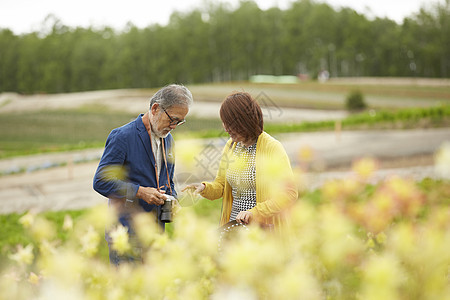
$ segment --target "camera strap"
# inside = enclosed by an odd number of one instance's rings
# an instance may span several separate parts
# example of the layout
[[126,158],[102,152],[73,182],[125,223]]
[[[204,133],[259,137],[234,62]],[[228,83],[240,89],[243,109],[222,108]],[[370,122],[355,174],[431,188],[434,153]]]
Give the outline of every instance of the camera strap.
[[171,195],[173,195],[172,189],[171,187],[169,174],[168,169],[166,154],[165,147],[165,143],[163,139],[161,139],[163,152],[163,158],[166,169],[167,179],[168,185],[170,192]]
[[[156,182],[157,180],[157,189],[160,193],[159,175],[157,166],[155,153],[153,148],[152,137],[152,132],[151,134],[152,129],[150,121],[149,112],[147,112],[148,123],[148,127],[146,126],[145,126],[148,133],[149,134],[151,151],[154,158],[155,164],[154,163]],[[169,174],[167,164],[167,160],[165,150],[165,144],[164,139],[160,138],[161,146],[162,144],[163,158],[166,169],[167,179],[168,185],[170,192],[171,196],[173,194],[171,186]],[[145,122],[143,123],[147,125]]]

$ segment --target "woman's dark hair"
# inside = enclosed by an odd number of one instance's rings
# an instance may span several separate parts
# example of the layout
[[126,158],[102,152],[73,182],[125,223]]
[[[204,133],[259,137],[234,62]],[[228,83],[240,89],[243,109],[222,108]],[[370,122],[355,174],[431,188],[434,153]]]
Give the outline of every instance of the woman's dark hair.
[[220,117],[227,131],[231,131],[239,134],[247,141],[256,140],[263,131],[263,125],[264,125],[262,112],[260,106],[250,94],[245,92],[237,92],[229,95],[223,102],[220,109]]

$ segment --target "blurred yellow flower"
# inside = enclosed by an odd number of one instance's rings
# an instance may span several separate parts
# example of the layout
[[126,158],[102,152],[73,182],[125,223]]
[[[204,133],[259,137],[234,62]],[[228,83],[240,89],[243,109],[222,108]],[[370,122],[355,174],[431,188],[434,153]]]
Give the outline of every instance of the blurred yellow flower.
[[270,293],[268,299],[303,299],[314,300],[325,299],[320,287],[320,285],[317,279],[313,274],[313,271],[308,264],[306,264],[303,258],[297,257],[284,267],[283,271],[278,274],[271,279],[271,285],[269,289]]
[[[270,176],[265,176],[266,180],[267,181],[263,184],[279,186],[283,183],[288,175],[288,174],[283,173],[283,168],[280,168],[279,165],[280,162],[270,157],[264,157],[262,154],[260,160],[262,162],[261,167],[261,169],[268,174],[270,174]],[[244,168],[245,166],[245,160],[241,159],[235,162],[240,168]]]
[[27,229],[31,227],[33,224],[36,216],[34,213],[28,212],[26,214],[22,216],[19,220],[19,223],[22,224],[23,227]]
[[374,206],[378,211],[382,212],[387,215],[391,215],[393,214],[395,210],[395,205],[393,197],[392,199],[392,194],[387,193],[384,191],[377,191],[370,201],[372,201],[372,202]]
[[34,257],[33,250],[34,246],[32,244],[28,244],[25,248],[21,245],[19,245],[17,250],[14,254],[10,254],[9,257],[10,259],[15,261],[23,265],[29,265],[34,261]]
[[334,267],[336,264],[340,264],[346,257],[355,255],[364,249],[362,243],[352,235],[354,228],[351,220],[340,213],[334,208],[330,206],[326,206],[320,212],[320,219],[322,220],[320,230],[321,239],[328,241],[322,244],[320,251],[321,256],[325,264],[330,267]]
[[300,162],[307,163],[313,160],[313,159],[315,155],[314,150],[311,146],[307,145],[305,145],[301,147],[300,148],[298,151],[298,158]]
[[231,285],[223,285],[219,286],[210,299],[215,300],[227,300],[236,299],[257,300],[258,298],[256,293],[251,286],[248,286],[242,283],[243,284]]
[[69,287],[74,287],[80,284],[83,279],[82,277],[84,271],[88,272],[92,272],[91,268],[94,266],[83,256],[81,255],[79,249],[74,247],[64,247],[51,256],[42,257],[38,260],[38,264],[45,279],[44,281],[50,282],[53,281],[59,285],[63,285]]
[[202,271],[203,274],[210,276],[215,275],[217,270],[217,267],[211,256],[204,256],[200,257],[198,266]]
[[107,181],[119,179],[120,180],[125,180],[127,177],[128,172],[127,171],[124,166],[120,165],[110,165],[106,167],[105,167],[102,174],[103,178],[103,180]]
[[155,240],[154,241],[153,245],[152,243],[152,248],[155,250],[160,250],[162,249],[168,244],[169,240],[167,234],[164,233],[164,234],[157,235]]
[[364,180],[366,180],[370,178],[378,168],[378,164],[376,160],[372,158],[368,157],[367,157],[356,160],[352,165],[352,170],[355,172],[359,179]]
[[78,227],[82,227],[93,226],[97,231],[101,231],[112,226],[117,220],[117,217],[114,210],[109,208],[107,204],[103,204],[97,205],[91,208],[86,215],[82,219],[77,221]]
[[38,285],[40,280],[40,277],[33,272],[30,272],[28,279],[28,283],[29,282],[34,285]]
[[325,182],[321,189],[324,200],[329,201],[337,201],[342,207],[340,208],[347,208],[351,202],[355,199],[363,187],[360,182],[347,178],[342,179],[335,179],[329,180]]
[[375,247],[375,243],[373,239],[374,238],[369,238],[366,243],[365,246],[367,248],[373,248]]
[[[192,252],[192,254],[206,255],[214,253],[217,249],[218,239],[216,229],[216,223],[212,223],[209,219],[203,218],[198,218],[189,210],[183,210],[177,217],[174,222],[175,227],[174,234],[174,238],[184,240],[187,246]],[[196,218],[195,222],[191,221]]]
[[73,228],[73,220],[70,215],[66,214],[64,218],[63,225],[63,230],[67,231],[71,231]]
[[400,299],[400,286],[404,277],[403,275],[403,271],[398,260],[395,256],[388,254],[377,256],[371,256],[371,258],[364,267],[361,299],[373,300],[386,299]]
[[411,217],[417,215],[424,201],[424,197],[423,193],[419,190],[414,181],[410,179],[406,179],[396,176],[395,176],[386,181],[383,187],[385,192],[391,194],[392,199],[393,199],[396,211],[396,214]]
[[161,229],[156,223],[154,219],[154,215],[146,213],[135,214],[137,215],[133,219],[135,229],[139,240],[143,246],[150,246],[153,241],[157,238],[157,236],[161,234]]
[[377,234],[385,230],[390,225],[392,221],[393,215],[385,211],[381,210],[376,206],[371,203],[367,203],[369,204],[364,206],[364,212],[363,223],[365,227],[368,231],[372,233]]
[[445,179],[450,179],[450,142],[448,141],[444,143],[443,143],[437,151],[434,158],[435,160],[435,170],[438,175]]
[[86,232],[81,236],[80,241],[82,247],[81,252],[85,254],[90,257],[91,256],[95,255],[97,253],[100,240],[100,236],[99,235],[95,230],[93,226],[89,226]]
[[415,249],[415,245],[414,228],[410,224],[402,223],[392,229],[388,237],[387,245],[392,248],[394,252],[401,257],[405,257],[409,256],[411,252]]
[[36,217],[33,225],[30,229],[30,231],[32,235],[37,241],[48,240],[52,240],[56,235],[56,229],[55,224],[44,218],[44,217],[40,216]]
[[331,200],[335,199],[339,196],[340,192],[340,181],[336,180],[329,180],[325,182],[321,189],[324,200]]
[[341,189],[342,193],[346,195],[347,197],[356,196],[357,196],[362,187],[361,183],[355,180],[354,180],[347,178],[342,180],[341,181]]
[[387,238],[386,234],[383,232],[381,232],[377,234],[376,237],[376,241],[380,244],[384,244],[386,242]]
[[50,242],[46,240],[42,240],[41,242],[40,240],[39,248],[40,254],[43,256],[50,256],[54,255],[57,251],[55,247],[55,242]]
[[106,297],[106,299],[113,300],[122,300],[127,299],[125,292],[122,287],[121,285],[113,285],[115,286],[111,286],[111,288],[107,290]]
[[388,187],[391,191],[395,193],[396,196],[403,198],[410,198],[413,196],[414,188],[414,183],[413,183],[409,180],[407,180],[398,176],[394,176],[387,180],[386,183],[386,187]]
[[127,228],[121,225],[118,225],[115,229],[110,232],[109,233],[110,236],[112,240],[112,248],[118,252],[119,254],[123,254],[131,250],[131,247],[129,243],[129,236],[127,230]]
[[[202,152],[204,154],[208,157],[212,156],[207,154],[214,152],[216,152],[213,145],[206,146],[197,140],[182,140],[177,143],[175,150],[175,155],[177,160],[177,164],[180,164],[191,170],[196,166],[198,162],[198,158]],[[218,151],[219,156],[215,155],[213,157],[218,160],[220,157],[221,150]],[[209,164],[213,164],[210,161]]]

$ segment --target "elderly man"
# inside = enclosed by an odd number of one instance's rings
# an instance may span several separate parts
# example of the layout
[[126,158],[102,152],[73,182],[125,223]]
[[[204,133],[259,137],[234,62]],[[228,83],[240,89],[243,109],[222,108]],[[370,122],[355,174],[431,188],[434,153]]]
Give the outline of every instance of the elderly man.
[[[126,227],[132,241],[135,234],[132,225],[132,217],[139,212],[150,212],[154,213],[156,221],[164,229],[165,220],[161,221],[161,207],[164,203],[168,195],[176,196],[173,180],[174,171],[173,138],[170,133],[173,129],[185,123],[185,118],[193,101],[191,93],[185,86],[173,84],[165,87],[156,92],[150,100],[150,109],[145,114],[141,114],[133,121],[121,127],[112,130],[107,139],[103,154],[94,177],[93,186],[96,191],[102,195],[109,198],[109,205],[116,208],[119,215],[119,222]],[[112,247],[111,237],[106,232],[110,255],[110,262],[115,265],[119,265],[123,261],[141,261],[139,246],[136,246],[132,254],[120,255]]]

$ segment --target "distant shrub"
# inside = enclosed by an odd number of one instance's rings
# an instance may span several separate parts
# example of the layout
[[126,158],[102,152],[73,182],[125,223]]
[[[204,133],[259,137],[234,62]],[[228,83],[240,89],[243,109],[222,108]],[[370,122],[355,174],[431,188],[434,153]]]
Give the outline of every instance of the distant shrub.
[[368,107],[367,106],[366,102],[365,104],[363,93],[359,90],[353,90],[353,91],[349,93],[346,99],[346,109],[350,111],[359,111],[363,110]]

